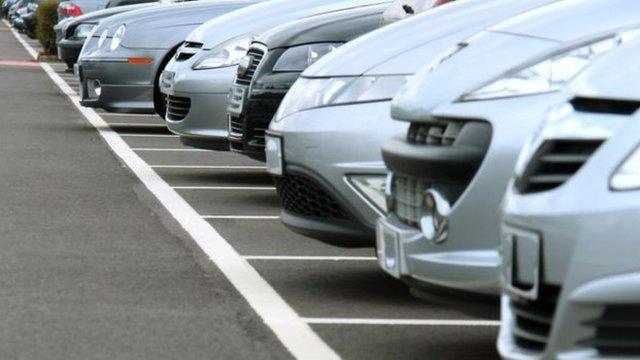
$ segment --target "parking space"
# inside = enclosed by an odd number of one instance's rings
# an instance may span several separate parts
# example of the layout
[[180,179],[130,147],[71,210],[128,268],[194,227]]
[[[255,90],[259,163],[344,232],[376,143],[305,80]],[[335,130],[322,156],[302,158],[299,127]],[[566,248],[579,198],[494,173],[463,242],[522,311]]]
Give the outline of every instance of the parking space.
[[[394,359],[400,357],[407,359],[488,359],[497,357],[494,344],[498,329],[496,321],[478,320],[444,304],[419,300],[411,295],[406,286],[380,271],[375,260],[373,249],[341,249],[292,233],[278,221],[280,207],[273,183],[261,163],[233,153],[206,151],[185,147],[180,143],[179,138],[168,132],[159,116],[114,113],[96,112],[150,168],[216,230],[217,234],[235,249],[322,340],[343,358]],[[264,329],[252,319],[246,320],[245,331],[234,334],[261,343],[277,342],[274,336],[264,338]],[[221,313],[227,307],[243,322],[246,316],[225,302],[216,304],[214,297],[201,299],[203,308],[218,308]],[[8,57],[27,58],[26,52],[4,35],[0,42],[0,49],[10,49]],[[52,67],[65,83],[76,90],[78,83],[62,64],[52,63]],[[274,358],[285,357],[282,349],[274,350],[272,345],[250,347],[249,351],[270,351]],[[201,318],[192,321],[215,323],[220,315],[215,311],[204,311]],[[61,98],[52,83],[39,90]],[[82,116],[68,105],[70,123]],[[172,276],[179,282],[179,274],[172,274],[166,267],[158,276]],[[192,263],[207,267],[201,256],[195,255]],[[244,354],[247,358],[264,357],[263,353]],[[101,248],[108,257],[110,248],[107,242]],[[123,269],[135,272],[135,267],[123,265]],[[101,201],[111,202],[106,193]],[[127,200],[137,203],[141,200],[135,197]],[[204,346],[197,342],[191,342],[193,347]],[[213,331],[226,331],[212,325]],[[194,352],[194,359],[204,352]],[[203,281],[204,286],[211,286],[211,282]],[[165,232],[182,231],[169,228]],[[27,40],[28,45],[35,46],[33,41]],[[50,124],[50,129],[60,124]]]

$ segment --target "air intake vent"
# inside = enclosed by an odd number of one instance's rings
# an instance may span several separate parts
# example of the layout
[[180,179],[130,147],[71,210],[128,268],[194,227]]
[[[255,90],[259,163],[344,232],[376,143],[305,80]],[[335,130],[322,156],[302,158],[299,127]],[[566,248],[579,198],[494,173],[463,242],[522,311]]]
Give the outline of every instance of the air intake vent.
[[314,181],[305,176],[293,175],[288,175],[276,179],[276,187],[284,209],[292,213],[308,217],[333,220],[350,220],[349,216],[335,200]]
[[640,107],[640,102],[634,101],[603,99],[581,97],[577,97],[570,101],[575,110],[581,112],[626,115],[633,115]]
[[446,121],[426,124],[422,123],[413,123],[411,124],[407,134],[407,141],[412,144],[420,144],[438,146],[451,146],[456,139],[464,125],[464,122]]
[[510,306],[514,315],[513,334],[516,345],[521,348],[536,352],[542,352],[546,347],[550,333],[557,302],[561,288],[553,286],[547,285],[541,287],[538,299],[534,301],[529,300],[512,298],[510,302]]
[[403,222],[412,226],[418,226],[421,218],[423,217],[423,209],[424,193],[429,187],[429,182],[415,178],[399,175],[394,176],[393,191],[393,213]]
[[599,147],[604,142],[601,140],[549,140],[542,144],[530,161],[522,176],[516,180],[516,187],[522,194],[546,191],[553,189],[560,186],[576,173]]
[[169,95],[165,98],[167,99],[167,118],[170,120],[177,120],[175,121],[183,120],[187,115],[190,109],[191,102],[189,98],[177,97]]
[[623,356],[636,358],[640,356],[640,305],[611,305],[606,307],[603,313],[599,318],[585,322],[583,325],[591,327],[595,329],[595,337],[588,339],[579,341],[578,345],[585,346],[597,349],[601,356],[612,357]]

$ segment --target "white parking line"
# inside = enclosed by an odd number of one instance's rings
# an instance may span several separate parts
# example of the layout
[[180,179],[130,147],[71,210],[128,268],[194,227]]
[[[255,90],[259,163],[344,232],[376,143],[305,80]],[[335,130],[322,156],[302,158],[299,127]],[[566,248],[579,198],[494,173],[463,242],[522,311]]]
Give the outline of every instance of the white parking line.
[[[173,189],[145,162],[131,149],[118,133],[109,128],[107,123],[92,109],[82,107],[76,94],[58,75],[48,63],[40,63],[41,67],[73,104],[95,128],[110,148],[130,169],[193,239],[202,250],[216,265],[294,357],[302,359],[340,359],[339,355],[324,342],[296,312],[236,250]],[[15,30],[11,29],[13,34],[35,60],[38,54]]]
[[374,261],[378,259],[373,256],[271,256],[247,255],[243,257],[247,260],[273,260],[296,261]]
[[263,166],[245,166],[223,165],[148,165],[152,168],[178,169],[227,169],[250,170],[264,170],[267,168]]
[[130,117],[134,116],[139,117],[158,117],[160,120],[160,117],[156,114],[142,114],[122,113],[100,113],[100,116],[117,116]]
[[163,123],[139,123],[117,122],[109,122],[110,127],[111,126],[126,127],[131,127],[135,128],[139,127],[158,128],[165,128],[166,130],[167,126]]
[[500,326],[500,321],[484,320],[457,320],[435,319],[384,319],[362,318],[305,318],[307,317],[301,319],[308,324],[344,325],[376,325],[425,326],[463,326],[465,327],[476,326],[495,327]]
[[118,134],[122,137],[148,137],[167,138],[174,138],[178,137],[177,135],[161,134],[138,134],[128,133],[124,133],[122,134]]
[[133,148],[131,149],[135,151],[146,152],[211,152],[211,151],[203,149],[180,148]]
[[235,190],[242,191],[273,191],[277,189],[274,187],[255,187],[247,186],[249,187],[235,186],[173,186],[173,189],[180,190],[228,190],[237,191]]
[[204,219],[245,219],[266,220],[271,220],[278,219],[281,217],[277,216],[273,216],[253,215],[202,215],[201,217]]

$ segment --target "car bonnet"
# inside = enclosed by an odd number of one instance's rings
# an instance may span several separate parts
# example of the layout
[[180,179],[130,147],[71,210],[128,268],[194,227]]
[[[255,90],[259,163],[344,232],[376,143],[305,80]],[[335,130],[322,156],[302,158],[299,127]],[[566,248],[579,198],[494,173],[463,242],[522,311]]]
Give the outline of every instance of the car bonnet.
[[[598,21],[588,22],[582,17],[586,0],[563,0],[515,17],[474,36],[468,45],[434,68],[429,64],[423,67],[409,83],[402,88],[394,98],[392,104],[392,117],[408,121],[417,121],[428,118],[435,107],[455,101],[463,95],[471,92],[518,68],[529,65],[569,46],[626,28],[640,25],[640,2],[619,0],[593,1],[588,10],[600,13]],[[556,37],[550,29],[559,29]]]
[[276,27],[260,35],[255,41],[265,44],[269,49],[305,44],[329,41],[345,41],[355,36],[352,30],[359,27],[365,27],[369,31],[374,30],[379,24],[378,20],[382,21],[382,15],[388,4],[376,4],[376,5],[356,7],[356,8],[338,11],[305,18],[284,24]]
[[187,37],[187,41],[203,43],[203,49],[209,49],[229,39],[249,33],[259,33],[269,28],[284,22],[328,11],[372,3],[372,0],[298,0],[294,1],[286,0],[272,0],[266,2],[262,2],[218,17],[207,22],[198,27]]
[[367,75],[412,74],[422,67],[426,61],[425,54],[436,55],[444,49],[474,33],[512,16],[541,5],[549,3],[554,0],[465,0],[448,4],[384,27],[354,40],[321,59],[305,71],[303,76],[308,77],[354,76]]

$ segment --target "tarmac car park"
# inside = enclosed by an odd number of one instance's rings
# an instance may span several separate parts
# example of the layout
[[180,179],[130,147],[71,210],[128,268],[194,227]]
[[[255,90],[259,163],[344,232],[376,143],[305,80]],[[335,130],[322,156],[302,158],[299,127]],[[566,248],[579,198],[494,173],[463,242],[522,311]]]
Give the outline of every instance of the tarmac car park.
[[[118,14],[99,12],[58,26],[88,25],[76,32],[87,37],[75,73],[66,64],[40,54],[40,42],[19,33],[20,23],[0,21],[0,185],[0,295],[0,359],[493,359],[536,360],[598,358],[640,358],[635,222],[640,175],[637,86],[640,18],[636,0],[399,0],[392,1],[352,0],[308,0],[319,8],[299,6],[307,0],[200,0],[198,4],[156,4]],[[186,111],[203,115],[202,123],[227,138],[229,131],[218,126],[220,118],[234,111],[234,91],[223,102],[206,84],[227,88],[250,67],[256,45],[291,56],[265,56],[273,67],[284,58],[297,61],[284,76],[258,66],[247,90],[285,78],[284,95],[264,109],[275,115],[266,134],[281,141],[275,147],[266,140],[265,157],[207,146],[188,146],[167,119],[159,87],[181,77],[206,90]],[[341,181],[375,162],[381,179],[374,192],[343,200],[351,207],[381,203],[366,229],[372,234],[377,219],[377,247],[344,247],[354,239],[347,230],[331,241],[317,233],[308,237],[285,220],[280,180],[299,163],[327,177],[326,167],[336,158]],[[125,53],[134,60],[119,77],[136,89],[106,87],[86,61],[108,62]],[[494,157],[448,169],[452,149],[468,155],[478,148]],[[178,10],[210,7],[227,13],[210,20],[201,14],[178,19]],[[403,82],[386,88],[358,78],[403,77]],[[457,215],[478,193],[483,200],[473,206],[476,216]],[[398,178],[415,175],[419,189],[398,187]],[[298,9],[295,15],[279,14],[276,4]],[[333,35],[326,24],[347,18]],[[138,60],[154,52],[152,65]],[[468,171],[461,186],[457,174]],[[144,96],[131,96],[144,86]],[[304,185],[293,191],[313,191]],[[192,69],[205,62],[207,70]],[[458,236],[466,230],[477,236]]]

